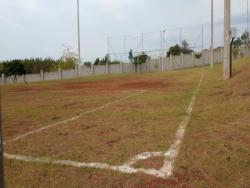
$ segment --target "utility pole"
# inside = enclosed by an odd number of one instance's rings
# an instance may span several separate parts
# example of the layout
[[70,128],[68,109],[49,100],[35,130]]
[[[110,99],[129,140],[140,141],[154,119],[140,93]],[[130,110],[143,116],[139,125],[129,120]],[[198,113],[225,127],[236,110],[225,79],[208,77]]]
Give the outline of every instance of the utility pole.
[[159,57],[162,56],[163,56],[163,41],[162,37],[163,39],[162,35],[162,31],[160,31],[160,52],[161,50]]
[[180,48],[182,45],[182,28],[180,28]]
[[180,28],[180,47],[182,44],[182,28]]
[[230,41],[230,36],[231,18],[231,0],[224,0],[224,52],[223,69],[223,79],[225,80],[230,79],[231,75],[230,74]]
[[77,0],[77,20],[78,34],[78,76],[80,76],[81,68],[81,51],[80,36],[80,23],[79,8],[79,0]]
[[108,55],[110,55],[110,41],[109,37],[107,37],[107,41],[108,49]]
[[144,52],[144,34],[142,32],[142,52]]
[[167,31],[163,30],[162,34],[163,32],[163,41],[162,45],[163,44],[162,48],[163,52],[162,50],[163,54],[163,59],[165,55],[165,32]]
[[211,0],[211,55],[210,59],[211,58],[210,62],[210,66],[211,70],[213,69],[214,61],[214,4],[213,0]]
[[202,53],[204,49],[204,27],[202,23]]
[[1,85],[0,87],[0,187],[3,188],[4,188],[4,166],[3,159],[4,161],[3,152],[3,136],[2,121],[2,96]]

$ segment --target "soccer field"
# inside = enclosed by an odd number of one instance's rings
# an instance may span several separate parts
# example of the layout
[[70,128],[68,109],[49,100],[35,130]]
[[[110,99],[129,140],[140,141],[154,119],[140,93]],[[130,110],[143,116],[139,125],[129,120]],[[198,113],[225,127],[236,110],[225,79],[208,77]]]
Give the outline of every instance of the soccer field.
[[250,151],[249,140],[250,124],[249,115],[250,111],[249,76],[250,70],[249,59],[244,59],[236,62],[235,77],[231,80],[226,82],[220,81],[221,71],[221,66],[217,65],[213,73],[206,67],[167,73],[156,73],[113,75],[94,76],[72,80],[37,83],[25,85],[8,85],[3,87],[4,138],[6,182],[9,187],[198,187],[226,187],[230,186],[241,187],[249,184]]

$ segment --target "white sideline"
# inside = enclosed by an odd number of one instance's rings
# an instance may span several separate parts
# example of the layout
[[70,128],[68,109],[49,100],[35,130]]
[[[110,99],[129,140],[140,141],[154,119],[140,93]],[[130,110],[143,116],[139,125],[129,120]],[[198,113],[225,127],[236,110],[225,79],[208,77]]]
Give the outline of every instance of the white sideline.
[[[175,160],[178,154],[183,140],[185,135],[185,130],[190,120],[192,114],[194,102],[199,91],[204,78],[203,74],[193,95],[190,103],[186,111],[186,114],[177,131],[175,140],[167,152],[146,152],[138,155],[132,158],[124,164],[120,166],[114,166],[104,163],[86,163],[67,160],[54,160],[50,158],[43,158],[26,156],[18,155],[14,155],[5,153],[4,156],[5,158],[15,160],[26,162],[34,162],[39,163],[59,165],[64,166],[68,166],[80,168],[93,168],[98,169],[118,171],[122,173],[132,174],[137,173],[143,173],[154,176],[164,178],[169,178],[173,173],[174,166]],[[159,157],[164,156],[165,157],[163,166],[160,170],[152,169],[134,168],[133,166],[136,162],[154,157]]]
[[56,126],[68,123],[69,122],[74,121],[80,118],[84,115],[86,115],[97,111],[114,104],[128,99],[139,95],[144,93],[148,91],[146,90],[141,90],[136,94],[130,95],[126,97],[120,99],[106,104],[98,107],[94,109],[87,111],[71,118],[65,120],[52,124],[36,129],[26,133],[18,136],[14,138],[4,141],[3,144],[9,143],[11,142],[15,142],[23,139],[27,137],[28,136],[41,132],[50,128],[56,127]]

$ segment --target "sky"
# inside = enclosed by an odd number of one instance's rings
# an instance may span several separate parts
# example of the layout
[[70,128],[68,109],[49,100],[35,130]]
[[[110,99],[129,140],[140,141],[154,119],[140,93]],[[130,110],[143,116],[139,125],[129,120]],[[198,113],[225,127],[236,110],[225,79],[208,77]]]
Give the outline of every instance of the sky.
[[[203,23],[204,49],[209,47],[210,30],[209,26],[210,20],[210,0],[103,0],[80,0],[80,6],[81,47],[82,61],[92,61],[97,57],[104,57],[108,50],[112,53],[120,53],[124,52],[124,37],[125,35],[125,49],[126,53],[130,49],[136,50],[152,51],[160,49],[160,31],[165,30],[165,48],[180,41],[180,36],[189,42],[191,46],[201,47],[202,41],[201,36]],[[19,58],[44,57],[61,58],[65,46],[71,46],[76,53],[77,51],[77,27],[76,0],[0,0],[0,61]],[[239,33],[246,29],[247,11],[247,0],[232,0],[232,24],[236,25]],[[217,46],[221,46],[223,39],[223,12],[224,0],[214,0],[214,13],[216,25],[215,30],[215,38]],[[142,46],[142,32],[144,41],[144,49]],[[109,40],[110,48],[108,48],[107,41],[108,36]],[[120,58],[118,54],[115,58]]]

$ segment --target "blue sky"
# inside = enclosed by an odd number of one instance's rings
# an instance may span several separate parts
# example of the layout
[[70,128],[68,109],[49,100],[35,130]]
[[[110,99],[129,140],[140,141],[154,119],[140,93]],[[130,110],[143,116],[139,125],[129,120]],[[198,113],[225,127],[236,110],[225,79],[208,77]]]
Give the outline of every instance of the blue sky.
[[[110,36],[110,42],[115,53],[123,51],[123,36],[128,35],[126,40],[126,50],[140,48],[141,33],[144,32],[145,44],[145,50],[159,50],[160,38],[159,30],[166,29],[166,47],[172,44],[179,42],[179,28],[182,27],[182,38],[188,40],[189,44],[200,46],[201,42],[201,25],[204,24],[204,46],[208,48],[209,42],[210,0],[106,0],[80,0],[81,34],[82,57],[84,61],[90,60],[104,56],[107,52],[107,37]],[[72,47],[76,51],[77,44],[76,15],[76,0],[0,0],[0,60],[19,58],[40,57],[48,57],[59,58],[62,54],[63,48],[62,44]],[[232,0],[232,8],[233,24],[236,24],[240,33],[246,28],[246,0]],[[223,22],[223,4],[224,0],[215,0],[215,20],[218,24]],[[216,44],[221,46],[222,40],[222,25],[216,25]]]

